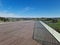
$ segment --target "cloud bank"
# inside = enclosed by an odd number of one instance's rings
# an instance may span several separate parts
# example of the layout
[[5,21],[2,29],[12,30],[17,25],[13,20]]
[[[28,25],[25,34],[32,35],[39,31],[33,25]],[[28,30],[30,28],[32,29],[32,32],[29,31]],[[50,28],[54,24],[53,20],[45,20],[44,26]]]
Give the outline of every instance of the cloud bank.
[[8,13],[0,12],[0,17],[21,17],[16,15],[17,14],[12,13]]

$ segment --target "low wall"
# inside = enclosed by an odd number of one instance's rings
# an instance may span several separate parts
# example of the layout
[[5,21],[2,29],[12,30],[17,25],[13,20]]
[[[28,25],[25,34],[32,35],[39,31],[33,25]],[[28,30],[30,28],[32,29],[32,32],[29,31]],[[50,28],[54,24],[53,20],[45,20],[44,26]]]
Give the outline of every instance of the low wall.
[[[39,21],[36,21],[34,26],[34,30],[33,30],[33,38],[35,40],[42,44],[42,45],[60,45],[60,42],[59,42],[60,38],[56,38],[56,36],[53,35],[53,33],[55,34],[54,32],[56,32],[56,31],[47,25],[44,22],[41,21],[39,22]],[[57,32],[58,33],[58,37],[60,37],[59,33]],[[52,30],[54,30],[54,32]],[[56,35],[57,35],[57,34]],[[59,40],[58,39],[59,39]]]
[[59,43],[60,41],[60,33],[59,33],[52,28],[46,24],[44,22],[40,21],[41,24],[53,35],[58,41]]

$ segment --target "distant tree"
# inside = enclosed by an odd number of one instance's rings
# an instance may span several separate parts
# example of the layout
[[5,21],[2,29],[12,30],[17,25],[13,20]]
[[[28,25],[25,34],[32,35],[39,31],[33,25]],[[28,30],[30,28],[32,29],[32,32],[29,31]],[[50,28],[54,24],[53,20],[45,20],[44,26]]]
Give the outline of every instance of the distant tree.
[[58,20],[56,19],[52,19],[53,24],[54,23],[58,22]]
[[48,21],[52,20],[52,18],[47,18],[44,20]]
[[4,21],[5,22],[10,20],[8,18],[0,17],[0,21]]

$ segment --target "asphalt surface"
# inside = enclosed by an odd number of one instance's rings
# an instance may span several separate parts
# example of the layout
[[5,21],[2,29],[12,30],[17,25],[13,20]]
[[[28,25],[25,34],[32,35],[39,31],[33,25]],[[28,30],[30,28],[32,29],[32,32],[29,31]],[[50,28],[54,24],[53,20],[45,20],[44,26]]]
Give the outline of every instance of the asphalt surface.
[[32,21],[21,21],[17,22],[13,22],[2,24],[0,24],[0,45],[41,45],[41,44],[34,40],[33,39],[32,37],[33,35],[34,23],[36,22]]
[[17,21],[19,22],[14,22],[4,23],[0,24],[0,45],[59,45],[57,44],[58,42],[56,40],[47,30],[39,21]]

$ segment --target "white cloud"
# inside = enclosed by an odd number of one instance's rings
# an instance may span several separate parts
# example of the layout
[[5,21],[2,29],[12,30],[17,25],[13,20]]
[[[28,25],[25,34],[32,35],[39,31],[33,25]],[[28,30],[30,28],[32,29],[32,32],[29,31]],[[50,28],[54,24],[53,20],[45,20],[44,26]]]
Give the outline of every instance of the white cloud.
[[11,13],[0,12],[0,17],[21,17],[16,15],[17,14]]
[[19,17],[24,18],[31,18],[36,16],[31,16],[25,15],[27,16],[22,15],[18,16],[18,15],[13,13],[9,13],[3,12],[5,13],[1,12],[0,13],[0,17],[12,17],[21,18]]
[[12,13],[4,12],[0,12],[0,17],[12,17],[21,18],[19,17],[24,18],[34,18],[39,16],[35,16],[31,15],[32,16],[28,15],[23,16],[25,15],[19,15]]
[[21,18],[19,17],[24,18],[34,18],[45,17],[60,17],[60,16],[42,16],[40,15],[38,16],[34,15],[36,16],[31,15],[27,15],[23,16],[25,15],[20,15],[20,16],[16,14],[12,13],[2,12],[0,12],[0,17],[12,17]]
[[26,11],[28,11],[32,8],[28,7],[25,7],[24,10]]
[[21,10],[21,12],[25,13],[23,12],[27,12],[31,10],[35,8],[27,7],[26,7]]

